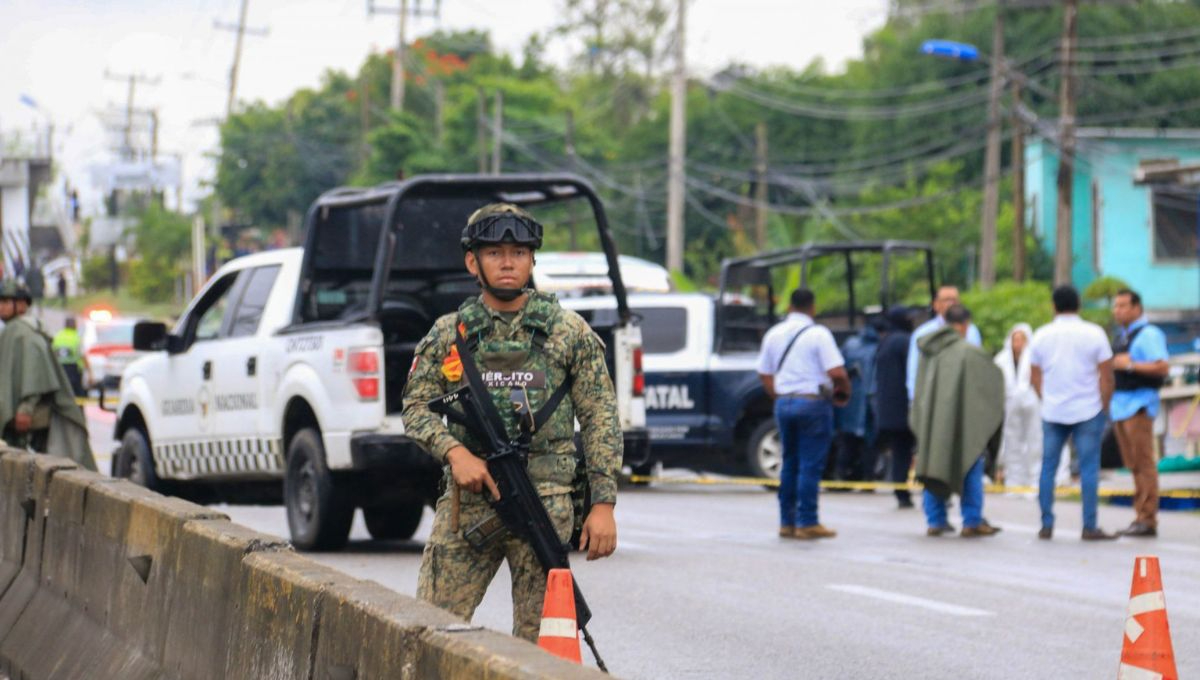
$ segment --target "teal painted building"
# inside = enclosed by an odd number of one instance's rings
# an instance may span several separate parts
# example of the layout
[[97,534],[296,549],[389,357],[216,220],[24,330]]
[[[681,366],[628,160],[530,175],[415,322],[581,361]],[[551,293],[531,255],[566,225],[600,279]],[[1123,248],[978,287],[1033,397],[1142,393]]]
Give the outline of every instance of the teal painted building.
[[[1099,276],[1114,276],[1126,281],[1141,294],[1148,313],[1159,321],[1189,321],[1200,318],[1200,266],[1198,234],[1200,227],[1200,173],[1154,173],[1154,169],[1200,166],[1200,130],[1168,130],[1079,128],[1073,191],[1073,284],[1081,290]],[[1026,147],[1026,223],[1052,255],[1055,249],[1058,151],[1053,142],[1038,138]]]

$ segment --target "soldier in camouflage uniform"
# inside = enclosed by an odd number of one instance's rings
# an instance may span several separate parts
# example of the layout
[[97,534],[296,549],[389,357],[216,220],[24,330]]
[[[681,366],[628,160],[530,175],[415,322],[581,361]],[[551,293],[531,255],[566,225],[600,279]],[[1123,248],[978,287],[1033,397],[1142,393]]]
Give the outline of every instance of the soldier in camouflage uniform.
[[[547,576],[527,542],[507,534],[478,551],[463,538],[463,531],[494,515],[486,499],[500,495],[481,455],[488,453],[461,426],[447,425],[427,408],[428,401],[462,386],[465,382],[454,335],[461,332],[511,436],[517,432],[510,396],[514,387],[524,388],[535,413],[564,381],[571,380],[568,396],[531,440],[528,471],[563,542],[570,538],[577,513],[571,496],[576,473],[574,421],[580,424],[587,480],[590,486],[590,509],[583,512],[579,548],[592,560],[611,555],[616,546],[615,506],[617,473],[622,456],[622,438],[612,384],[606,367],[602,342],[578,314],[561,308],[554,296],[527,289],[534,261],[534,252],[542,243],[542,226],[523,210],[508,204],[490,204],[472,214],[462,236],[466,268],[479,279],[483,294],[465,301],[457,313],[442,316],[418,346],[405,390],[403,413],[406,434],[445,465],[447,490],[438,501],[431,536],[425,548],[418,582],[419,597],[465,618],[470,618],[502,562],[507,559],[512,579],[513,635],[533,641],[537,638]],[[453,527],[454,486],[462,491],[459,527]]]

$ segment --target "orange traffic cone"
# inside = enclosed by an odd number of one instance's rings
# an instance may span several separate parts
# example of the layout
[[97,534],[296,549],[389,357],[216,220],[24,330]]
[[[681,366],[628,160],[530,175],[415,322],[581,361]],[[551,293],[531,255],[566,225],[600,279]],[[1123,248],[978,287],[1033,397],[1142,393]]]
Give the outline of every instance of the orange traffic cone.
[[1158,558],[1154,556],[1136,556],[1125,630],[1118,680],[1177,680],[1178,676],[1173,654]]
[[548,575],[543,611],[538,642],[538,646],[559,657],[581,664],[582,660],[578,635],[572,575],[570,569],[551,569]]

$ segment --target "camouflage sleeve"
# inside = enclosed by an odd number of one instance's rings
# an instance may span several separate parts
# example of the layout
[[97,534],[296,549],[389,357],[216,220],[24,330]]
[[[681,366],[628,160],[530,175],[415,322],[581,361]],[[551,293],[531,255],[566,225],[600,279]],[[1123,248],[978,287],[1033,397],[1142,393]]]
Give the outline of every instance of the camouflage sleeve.
[[571,390],[572,403],[581,428],[581,435],[591,490],[591,503],[616,503],[617,477],[622,459],[623,447],[623,435],[620,425],[614,388],[607,369],[602,342],[585,322],[576,314],[567,312],[576,339],[571,356],[574,380]]
[[448,315],[441,318],[416,347],[414,359],[404,390],[402,417],[406,435],[443,464],[447,453],[460,443],[449,431],[441,416],[433,413],[427,406],[429,401],[450,391],[449,384],[441,370],[442,363],[453,341],[455,325],[455,315]]

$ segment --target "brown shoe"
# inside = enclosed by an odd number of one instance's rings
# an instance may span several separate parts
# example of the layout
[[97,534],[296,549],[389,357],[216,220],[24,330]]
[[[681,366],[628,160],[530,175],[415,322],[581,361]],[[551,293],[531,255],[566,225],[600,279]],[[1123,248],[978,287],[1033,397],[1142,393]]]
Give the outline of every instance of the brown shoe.
[[1157,533],[1156,527],[1140,522],[1135,522],[1127,528],[1119,532],[1119,535],[1134,537],[1156,537]]
[[1086,541],[1103,541],[1116,540],[1120,535],[1107,533],[1099,528],[1094,528],[1092,529],[1083,529],[1081,536],[1081,540]]
[[950,525],[942,525],[940,526],[932,526],[927,528],[926,536],[935,537],[941,536],[945,534],[952,533],[955,531],[954,527]]
[[965,538],[992,536],[1000,532],[1002,530],[984,522],[977,526],[963,528],[960,535]]
[[779,530],[779,538],[795,538],[795,526],[781,526]]
[[819,524],[815,524],[807,527],[797,527],[795,530],[795,538],[809,539],[831,538],[837,535],[836,531],[826,528]]
[[1053,528],[1049,526],[1044,526],[1039,530],[1038,534],[1038,538],[1042,540],[1048,540],[1052,539],[1053,532]]

